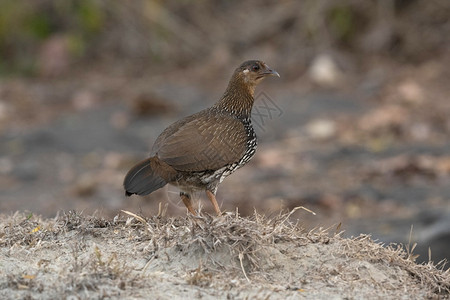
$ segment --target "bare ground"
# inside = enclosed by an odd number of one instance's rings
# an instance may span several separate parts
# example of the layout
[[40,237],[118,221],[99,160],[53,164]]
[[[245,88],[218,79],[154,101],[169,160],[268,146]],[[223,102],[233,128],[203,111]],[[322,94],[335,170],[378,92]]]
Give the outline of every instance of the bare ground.
[[448,298],[450,290],[450,270],[444,271],[444,264],[417,264],[410,250],[413,246],[392,245],[384,246],[363,235],[353,238],[343,238],[338,228],[320,229],[305,231],[293,217],[302,213],[294,211],[268,218],[255,213],[249,217],[240,217],[238,213],[227,213],[220,217],[212,217],[208,215],[167,218],[161,209],[159,216],[148,218],[125,212],[112,219],[104,219],[75,212],[64,212],[52,220],[29,214],[0,215],[0,299],[92,299],[105,298],[138,299],[142,298],[163,299],[179,298],[226,299],[289,299],[372,298],[395,299]]

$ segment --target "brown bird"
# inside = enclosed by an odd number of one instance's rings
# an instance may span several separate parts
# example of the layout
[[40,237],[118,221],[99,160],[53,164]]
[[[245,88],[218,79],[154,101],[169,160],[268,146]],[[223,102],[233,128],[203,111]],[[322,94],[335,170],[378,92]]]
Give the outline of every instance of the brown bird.
[[239,168],[243,166],[254,156],[257,146],[257,138],[251,123],[251,112],[254,102],[254,93],[256,85],[264,78],[268,76],[280,76],[277,72],[268,67],[264,62],[256,60],[249,60],[240,65],[234,72],[225,92],[219,101],[211,107],[177,121],[165,129],[156,140],[152,148],[151,157],[144,160],[135,165],[127,174],[124,180],[124,186],[127,197],[133,194],[142,195],[147,195],[169,183],[180,188],[180,197],[191,214],[196,215],[191,202],[191,195],[195,191],[204,189],[217,214],[221,213],[215,197],[218,186],[225,178]]

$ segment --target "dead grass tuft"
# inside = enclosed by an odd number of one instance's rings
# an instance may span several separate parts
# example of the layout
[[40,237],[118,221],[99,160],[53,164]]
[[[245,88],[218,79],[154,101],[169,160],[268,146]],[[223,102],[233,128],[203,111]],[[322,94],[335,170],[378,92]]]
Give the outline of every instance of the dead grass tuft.
[[[290,217],[292,213],[279,215],[272,218],[268,218],[255,212],[253,216],[243,218],[237,213],[227,213],[220,217],[214,217],[208,214],[172,219],[162,219],[158,217],[146,219],[145,223],[140,222],[146,230],[150,241],[146,250],[155,255],[159,250],[174,246],[183,251],[189,251],[189,249],[200,248],[206,254],[228,250],[239,264],[243,258],[245,265],[254,270],[261,270],[260,256],[265,246],[285,242],[299,242],[303,244],[312,243],[327,243],[330,239],[327,232],[322,230],[314,230],[307,233],[298,223],[292,223]],[[212,261],[216,266],[221,264],[217,261]]]
[[135,285],[139,281],[133,273],[133,269],[129,267],[123,262],[118,257],[116,253],[108,254],[103,253],[98,246],[94,246],[87,257],[83,257],[80,253],[80,250],[77,244],[72,250],[73,261],[67,272],[65,278],[68,282],[65,288],[76,292],[82,290],[99,291],[103,285],[110,286],[117,292],[121,292],[118,290],[123,290],[127,287]]
[[17,244],[25,246],[33,247],[39,244],[43,241],[50,240],[54,237],[58,230],[58,229],[54,227],[54,223],[44,221],[40,216],[35,217],[31,212],[26,214],[17,212],[13,215],[8,217],[2,216],[0,232],[0,247],[11,247]]
[[446,261],[442,261],[436,264],[431,261],[425,264],[418,264],[414,262],[417,257],[408,247],[401,244],[391,244],[386,246],[380,243],[372,241],[370,235],[361,235],[351,239],[341,239],[343,247],[340,250],[340,254],[353,259],[364,260],[375,263],[379,263],[394,267],[398,267],[405,270],[422,284],[430,289],[431,293],[440,294],[450,294],[450,269],[445,270]]
[[446,262],[421,264],[415,263],[414,246],[392,245],[385,246],[372,240],[368,234],[349,239],[342,238],[340,233],[327,229],[304,230],[298,221],[293,221],[292,212],[266,217],[255,212],[252,217],[242,217],[236,212],[217,217],[208,215],[166,218],[163,213],[149,218],[126,212],[108,220],[75,212],[64,213],[53,219],[46,219],[30,214],[18,213],[8,216],[0,214],[0,249],[5,259],[1,264],[6,275],[0,281],[0,296],[12,293],[20,298],[47,293],[49,298],[82,293],[86,297],[107,297],[123,295],[138,295],[139,289],[149,289],[157,283],[172,290],[184,285],[195,287],[195,291],[213,289],[214,293],[225,290],[236,289],[247,290],[247,295],[251,295],[251,289],[258,287],[266,292],[284,292],[279,297],[309,291],[311,298],[324,293],[346,295],[350,297],[390,296],[405,293],[420,293],[431,297],[450,294],[450,270],[444,270]]

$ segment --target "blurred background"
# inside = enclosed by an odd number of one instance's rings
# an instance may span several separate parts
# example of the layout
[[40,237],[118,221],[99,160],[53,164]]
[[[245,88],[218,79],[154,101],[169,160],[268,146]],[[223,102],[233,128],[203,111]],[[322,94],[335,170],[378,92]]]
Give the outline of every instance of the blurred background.
[[[446,0],[395,0],[361,1],[354,0],[250,1],[184,1],[4,0],[0,2],[0,207],[2,213],[29,211],[51,217],[63,210],[75,209],[112,218],[123,209],[147,215],[157,215],[159,205],[167,205],[169,215],[183,215],[187,212],[174,187],[166,187],[146,197],[124,197],[122,178],[134,163],[146,157],[158,134],[174,121],[213,104],[221,96],[234,69],[246,59],[261,59],[280,73],[281,78],[268,78],[258,87],[253,119],[259,139],[258,150],[254,160],[221,183],[217,197],[223,210],[234,212],[237,206],[242,215],[252,214],[254,210],[269,216],[301,205],[313,210],[317,215],[298,210],[294,215],[308,228],[319,226],[345,230],[346,237],[368,232],[382,242],[418,244],[415,250],[421,261],[428,261],[430,248],[434,262],[450,256],[450,2]],[[202,192],[197,196],[205,211],[213,211]]]

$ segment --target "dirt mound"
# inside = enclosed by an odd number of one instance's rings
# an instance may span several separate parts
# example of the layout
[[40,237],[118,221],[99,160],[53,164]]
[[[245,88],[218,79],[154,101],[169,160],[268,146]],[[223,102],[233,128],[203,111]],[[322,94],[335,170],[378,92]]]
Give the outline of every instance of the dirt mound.
[[218,298],[255,298],[286,299],[299,297],[321,299],[333,297],[352,298],[372,298],[377,297],[401,299],[448,296],[450,289],[450,271],[444,271],[431,263],[419,265],[414,262],[414,256],[398,244],[384,247],[364,235],[350,239],[342,238],[339,232],[319,229],[306,231],[297,223],[291,222],[293,212],[268,219],[258,214],[246,218],[240,217],[238,213],[230,213],[218,218],[209,216],[168,218],[161,215],[150,218],[145,218],[129,213],[119,215],[112,220],[108,220],[73,212],[67,212],[54,219],[46,219],[21,213],[0,216],[1,275],[0,280],[0,295],[2,299],[24,298],[39,299],[74,297],[78,299],[110,297],[131,298],[158,298],[163,299],[187,297]]

